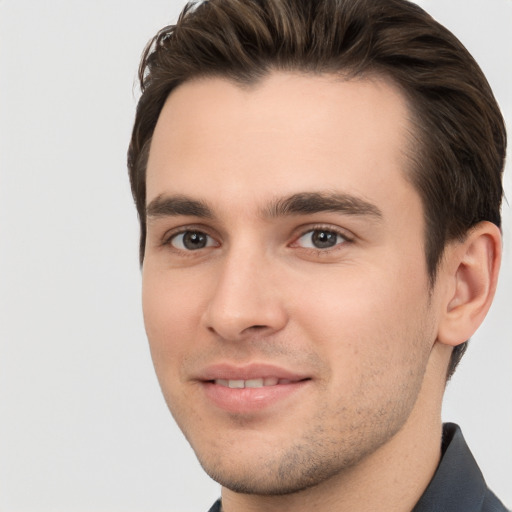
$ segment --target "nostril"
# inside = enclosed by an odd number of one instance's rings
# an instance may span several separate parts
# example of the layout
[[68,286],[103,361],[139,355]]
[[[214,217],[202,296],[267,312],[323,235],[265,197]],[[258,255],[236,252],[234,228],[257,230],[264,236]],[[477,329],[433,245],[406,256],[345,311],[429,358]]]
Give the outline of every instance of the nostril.
[[268,328],[270,326],[264,325],[254,325],[244,329],[245,334],[246,333],[251,333],[255,334],[257,333],[261,333],[265,332]]

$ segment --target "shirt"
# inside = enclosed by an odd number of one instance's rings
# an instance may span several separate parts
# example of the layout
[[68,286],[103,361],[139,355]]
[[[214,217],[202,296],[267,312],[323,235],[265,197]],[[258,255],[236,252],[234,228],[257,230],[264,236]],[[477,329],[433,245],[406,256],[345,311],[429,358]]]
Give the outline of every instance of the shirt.
[[[441,460],[433,478],[412,512],[509,512],[501,502],[488,488],[481,472],[465,441],[460,428],[456,424],[448,423],[443,425],[442,454]],[[219,499],[208,512],[221,512],[221,502]]]

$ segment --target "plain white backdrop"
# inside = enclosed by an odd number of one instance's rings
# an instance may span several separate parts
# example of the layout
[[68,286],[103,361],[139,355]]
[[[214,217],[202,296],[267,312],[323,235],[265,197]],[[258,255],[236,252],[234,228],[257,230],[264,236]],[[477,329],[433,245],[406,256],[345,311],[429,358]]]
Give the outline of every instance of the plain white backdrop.
[[[144,45],[159,28],[175,20],[184,2],[173,0],[0,0],[0,512],[179,512],[206,511],[221,491],[204,473],[164,405],[151,364],[140,311],[140,274],[138,266],[138,224],[128,185],[125,158],[138,91],[134,85],[139,58]],[[490,486],[510,508],[512,499],[512,208],[504,203],[505,249],[501,282],[493,309],[472,343],[447,392],[443,419],[459,422]],[[512,121],[512,0],[425,0],[420,3],[464,42],[485,71],[511,127]],[[509,164],[505,181],[507,194],[512,202],[512,173]]]

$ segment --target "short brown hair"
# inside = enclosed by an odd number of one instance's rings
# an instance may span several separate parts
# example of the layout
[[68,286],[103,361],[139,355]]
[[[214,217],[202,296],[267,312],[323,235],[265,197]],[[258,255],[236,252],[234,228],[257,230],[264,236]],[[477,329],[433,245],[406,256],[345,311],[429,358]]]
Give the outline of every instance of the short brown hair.
[[[414,125],[414,151],[409,151],[413,164],[407,175],[421,197],[425,220],[425,255],[431,283],[435,281],[436,271],[446,243],[452,240],[463,239],[469,229],[484,219],[501,226],[502,176],[506,145],[506,135],[503,118],[485,76],[473,58],[456,37],[418,6],[406,0],[210,0],[186,5],[177,23],[164,28],[151,40],[144,52],[139,71],[142,94],[138,104],[128,155],[129,174],[140,221],[140,258],[143,262],[146,232],[146,167],[153,131],[164,103],[173,89],[182,83],[199,77],[220,76],[242,84],[255,83],[274,70],[337,74],[348,78],[369,75],[380,75],[391,79],[403,92],[408,100]],[[467,347],[465,342],[454,349],[448,372],[450,377]]]

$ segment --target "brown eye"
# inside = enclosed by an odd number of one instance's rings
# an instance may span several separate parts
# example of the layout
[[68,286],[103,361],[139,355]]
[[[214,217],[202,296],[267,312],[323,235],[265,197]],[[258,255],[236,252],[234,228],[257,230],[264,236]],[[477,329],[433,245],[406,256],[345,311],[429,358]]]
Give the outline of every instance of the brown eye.
[[216,246],[215,241],[208,235],[202,232],[198,231],[185,231],[185,232],[174,235],[170,241],[171,245],[177,249],[186,251],[190,251],[202,249],[207,247]]

